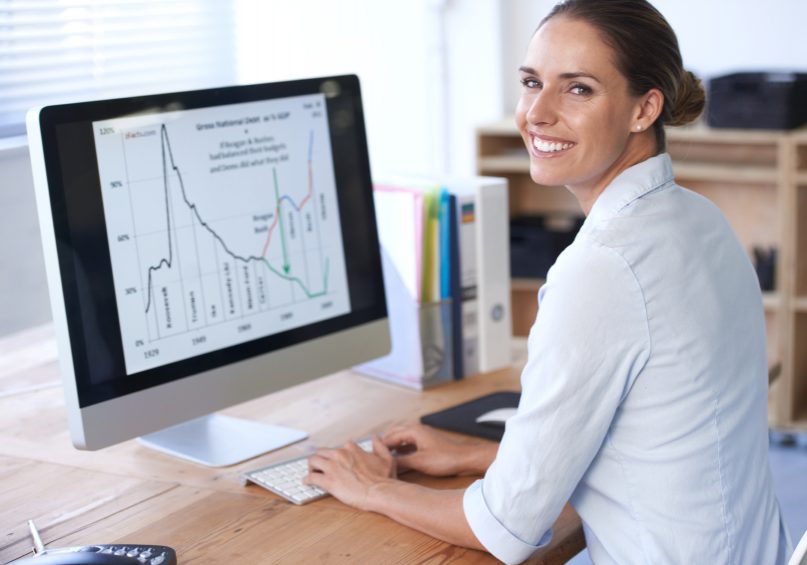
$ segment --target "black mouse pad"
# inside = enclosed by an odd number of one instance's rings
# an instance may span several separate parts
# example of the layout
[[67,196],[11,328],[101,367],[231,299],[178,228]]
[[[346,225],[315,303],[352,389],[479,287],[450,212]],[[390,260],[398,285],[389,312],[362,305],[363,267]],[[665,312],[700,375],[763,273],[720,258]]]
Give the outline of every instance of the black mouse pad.
[[489,411],[501,408],[517,407],[520,397],[520,392],[506,392],[493,393],[438,412],[422,416],[421,423],[447,430],[488,439],[499,441],[503,434],[505,428],[480,424],[475,421],[477,417]]

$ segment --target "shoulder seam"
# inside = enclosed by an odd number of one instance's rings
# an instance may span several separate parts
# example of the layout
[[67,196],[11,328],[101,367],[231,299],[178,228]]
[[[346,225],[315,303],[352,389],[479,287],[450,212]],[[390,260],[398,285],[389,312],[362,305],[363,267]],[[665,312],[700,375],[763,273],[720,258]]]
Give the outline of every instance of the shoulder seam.
[[649,317],[647,309],[647,301],[645,292],[630,262],[618,251],[614,248],[607,245],[598,239],[594,237],[589,233],[585,233],[581,239],[581,243],[587,240],[592,244],[597,247],[607,251],[623,263],[630,273],[640,293],[641,297],[642,307],[644,312],[645,330],[649,347],[648,356],[637,375],[641,373],[649,360],[653,353],[653,344],[652,335],[650,330]]

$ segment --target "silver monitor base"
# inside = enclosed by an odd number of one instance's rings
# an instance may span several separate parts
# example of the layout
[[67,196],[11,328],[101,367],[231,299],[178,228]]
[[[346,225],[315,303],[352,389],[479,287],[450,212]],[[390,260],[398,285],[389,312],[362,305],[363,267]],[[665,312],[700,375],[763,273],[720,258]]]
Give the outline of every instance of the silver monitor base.
[[308,436],[305,432],[291,428],[270,425],[214,414],[206,416],[182,423],[139,438],[144,445],[162,452],[208,466],[216,467],[232,465],[301,440]]

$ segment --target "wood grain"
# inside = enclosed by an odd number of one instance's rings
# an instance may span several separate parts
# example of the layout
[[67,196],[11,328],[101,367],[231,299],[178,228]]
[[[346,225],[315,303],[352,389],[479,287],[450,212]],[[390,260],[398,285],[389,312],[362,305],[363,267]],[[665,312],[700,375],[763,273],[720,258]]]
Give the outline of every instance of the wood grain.
[[[299,427],[311,433],[308,440],[229,468],[213,469],[181,461],[130,441],[96,452],[77,451],[70,445],[63,397],[60,387],[27,387],[33,365],[43,383],[58,383],[58,367],[51,353],[53,334],[46,329],[0,342],[0,350],[5,352],[0,382],[11,393],[0,397],[0,563],[18,559],[31,549],[26,520],[35,519],[45,543],[56,547],[97,543],[158,543],[176,548],[181,563],[217,564],[300,563],[496,563],[489,554],[447,544],[375,514],[360,512],[330,498],[297,508],[256,485],[242,486],[239,475],[246,470],[387,429],[391,424],[417,421],[421,415],[495,391],[520,389],[518,368],[477,376],[419,393],[345,371],[228,409],[224,413],[259,421]],[[535,555],[529,563],[562,563],[585,547],[580,520],[571,508],[566,508],[556,524],[554,541]],[[437,488],[463,488],[475,477],[432,478],[410,472],[404,479]],[[32,351],[44,352],[39,363]],[[19,365],[15,365],[15,352],[21,352]]]

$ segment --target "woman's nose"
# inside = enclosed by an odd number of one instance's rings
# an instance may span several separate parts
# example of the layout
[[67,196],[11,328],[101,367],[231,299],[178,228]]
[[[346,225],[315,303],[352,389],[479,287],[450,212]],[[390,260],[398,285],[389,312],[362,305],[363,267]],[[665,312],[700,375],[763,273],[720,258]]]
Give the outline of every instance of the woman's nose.
[[556,101],[548,90],[543,90],[534,94],[528,105],[526,116],[527,120],[530,124],[549,124],[554,123],[556,116]]

